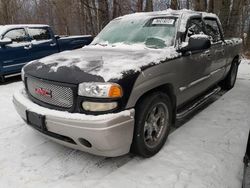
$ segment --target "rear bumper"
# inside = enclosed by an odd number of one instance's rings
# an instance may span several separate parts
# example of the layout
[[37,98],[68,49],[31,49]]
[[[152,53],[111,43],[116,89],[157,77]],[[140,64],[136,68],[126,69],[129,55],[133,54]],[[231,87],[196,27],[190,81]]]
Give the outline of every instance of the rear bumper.
[[[87,152],[97,155],[112,157],[123,155],[129,152],[132,141],[133,136],[134,122],[134,109],[124,111],[119,113],[96,116],[81,114],[76,114],[65,112],[48,109],[43,107],[39,106],[28,99],[28,98],[24,89],[14,94],[13,98],[13,102],[17,111],[22,118],[27,122],[26,113],[27,110],[45,116],[45,124],[48,131],[39,131],[43,134],[53,140],[59,143],[69,147]],[[83,139],[87,140],[91,144],[91,148],[84,145],[82,141]]]

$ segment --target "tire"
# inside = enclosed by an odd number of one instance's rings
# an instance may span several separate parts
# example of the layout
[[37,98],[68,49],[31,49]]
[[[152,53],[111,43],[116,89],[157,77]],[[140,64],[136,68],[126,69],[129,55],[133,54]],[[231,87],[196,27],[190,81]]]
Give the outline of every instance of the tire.
[[238,68],[238,59],[234,59],[231,65],[230,71],[229,72],[225,79],[221,82],[220,87],[221,85],[222,89],[227,90],[229,90],[233,88],[235,84],[237,78]]
[[172,122],[173,112],[172,104],[170,98],[165,94],[161,92],[156,92],[146,96],[136,105],[135,124],[133,140],[131,148],[131,152],[144,157],[150,157],[154,155],[159,152],[165,143],[169,134]]

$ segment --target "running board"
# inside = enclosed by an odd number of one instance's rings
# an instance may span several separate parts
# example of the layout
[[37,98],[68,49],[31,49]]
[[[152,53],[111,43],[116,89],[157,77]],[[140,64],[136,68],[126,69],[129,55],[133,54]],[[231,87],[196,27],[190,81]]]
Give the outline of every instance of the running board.
[[200,107],[205,103],[214,95],[220,92],[221,88],[219,87],[218,87],[214,89],[202,96],[197,99],[199,100],[196,100],[189,105],[184,107],[184,108],[179,111],[177,111],[176,117],[177,119],[181,119],[183,118],[192,112]]

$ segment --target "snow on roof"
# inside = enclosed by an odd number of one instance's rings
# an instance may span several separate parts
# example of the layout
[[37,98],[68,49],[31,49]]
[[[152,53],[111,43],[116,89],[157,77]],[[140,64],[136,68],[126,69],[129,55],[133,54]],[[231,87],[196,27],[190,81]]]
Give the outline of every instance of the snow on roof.
[[153,17],[168,16],[180,17],[179,30],[181,32],[185,32],[186,28],[186,24],[188,20],[191,16],[198,16],[207,17],[218,18],[217,15],[216,15],[212,13],[202,12],[185,9],[177,10],[168,9],[163,11],[147,12],[140,12],[132,14],[125,15],[117,18],[115,19],[148,19]]
[[203,17],[209,17],[218,19],[218,16],[216,14],[204,12],[201,12]]
[[40,24],[12,24],[8,25],[0,25],[0,35],[7,31],[8,30],[16,28],[32,27],[49,27],[48,25]]

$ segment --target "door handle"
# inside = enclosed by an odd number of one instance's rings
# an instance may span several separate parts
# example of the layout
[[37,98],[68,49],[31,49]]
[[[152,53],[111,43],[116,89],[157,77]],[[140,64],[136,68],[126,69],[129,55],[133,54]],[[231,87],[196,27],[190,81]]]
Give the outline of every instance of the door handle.
[[32,47],[31,43],[30,45],[24,46],[24,49],[27,50],[31,49]]
[[52,47],[56,46],[56,43],[51,43],[50,46]]

